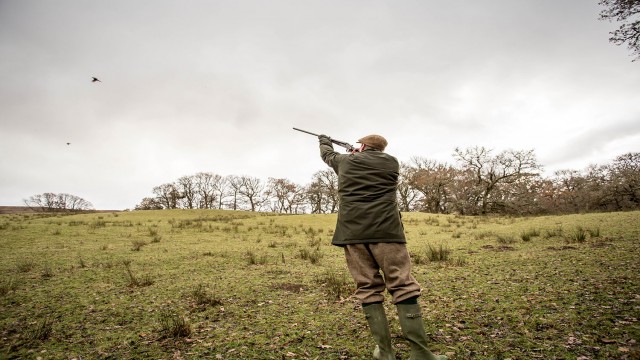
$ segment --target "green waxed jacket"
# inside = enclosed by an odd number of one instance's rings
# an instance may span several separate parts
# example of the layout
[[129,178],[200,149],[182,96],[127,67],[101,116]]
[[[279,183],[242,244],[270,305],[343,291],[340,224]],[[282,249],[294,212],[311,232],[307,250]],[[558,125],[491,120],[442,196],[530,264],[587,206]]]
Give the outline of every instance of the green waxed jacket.
[[335,151],[329,138],[325,136],[320,136],[320,151],[323,161],[335,170],[338,177],[338,191],[340,203],[336,227],[332,241],[333,245],[342,246],[352,244],[389,242],[406,243],[401,217],[397,204],[396,196],[399,172],[399,164],[396,158],[383,152],[373,149],[366,149],[362,152],[351,154],[341,154]]

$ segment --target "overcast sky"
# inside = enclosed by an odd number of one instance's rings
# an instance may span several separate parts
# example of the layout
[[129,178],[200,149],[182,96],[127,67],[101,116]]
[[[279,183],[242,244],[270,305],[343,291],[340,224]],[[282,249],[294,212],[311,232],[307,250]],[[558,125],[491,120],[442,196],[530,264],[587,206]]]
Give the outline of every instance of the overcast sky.
[[[559,169],[582,170],[590,164],[606,164],[623,153],[640,151],[640,62],[632,62],[630,50],[608,43],[609,33],[619,25],[597,20],[601,9],[596,0],[372,1],[236,0],[212,1],[138,1],[0,0],[0,205],[23,205],[23,200],[43,192],[68,193],[84,198],[98,209],[130,209],[152,194],[152,188],[200,172],[263,178],[285,178],[302,185],[310,183],[314,173],[327,168],[319,157],[316,138],[291,130],[297,127],[353,143],[365,134],[379,133],[389,140],[387,151],[405,163],[417,156],[454,164],[453,152],[456,147],[484,146],[498,151],[532,149],[548,175]],[[102,82],[90,82],[94,75]]]

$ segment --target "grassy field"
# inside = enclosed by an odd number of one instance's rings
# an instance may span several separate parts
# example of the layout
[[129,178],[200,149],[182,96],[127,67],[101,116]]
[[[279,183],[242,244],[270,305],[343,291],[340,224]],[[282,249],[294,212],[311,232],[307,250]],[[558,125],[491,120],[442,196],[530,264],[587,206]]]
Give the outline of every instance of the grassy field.
[[[48,216],[41,214],[0,215],[0,359],[370,359],[373,346],[362,311],[352,295],[354,288],[344,262],[342,250],[330,245],[336,215],[280,215],[233,211],[175,210]],[[425,324],[434,352],[447,353],[451,359],[640,359],[640,212],[521,218],[489,217],[485,218],[408,213],[403,215],[415,276],[423,287],[422,305]],[[408,359],[408,347],[399,328],[394,307],[386,303],[398,359]]]

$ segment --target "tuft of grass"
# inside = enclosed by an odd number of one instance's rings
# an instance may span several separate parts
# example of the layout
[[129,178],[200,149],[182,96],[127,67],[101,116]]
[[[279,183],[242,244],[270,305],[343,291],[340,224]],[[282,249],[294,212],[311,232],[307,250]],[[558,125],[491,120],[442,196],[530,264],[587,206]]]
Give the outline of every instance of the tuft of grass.
[[476,233],[474,236],[475,240],[482,240],[486,238],[495,236],[495,233],[492,231],[481,231],[483,232]]
[[458,255],[458,256],[454,258],[449,260],[449,263],[454,266],[461,267],[465,266],[468,264],[467,260],[464,256],[460,255]]
[[246,255],[248,264],[251,265],[262,265],[267,264],[268,260],[268,258],[266,254],[257,255],[253,250],[247,250]]
[[315,280],[319,284],[325,289],[327,294],[331,299],[338,300],[345,297],[349,296],[353,291],[351,287],[346,275],[344,272],[339,272],[333,269],[326,269],[324,272],[316,276]]
[[101,219],[97,219],[89,223],[88,227],[90,228],[88,229],[94,230],[100,228],[106,227],[106,221],[105,221]]
[[500,244],[512,244],[516,242],[515,238],[513,236],[509,235],[498,235],[497,238],[497,242]]
[[53,271],[51,264],[47,262],[45,262],[43,266],[43,270],[42,271],[41,276],[43,279],[47,279],[53,277],[54,274]]
[[221,305],[222,303],[221,299],[208,292],[203,284],[198,284],[191,292],[191,296],[197,305],[203,305],[212,306]]
[[411,260],[414,265],[425,265],[429,263],[429,261],[427,257],[422,254],[424,253],[418,252],[412,252],[410,255]]
[[298,257],[303,260],[307,260],[311,262],[311,263],[315,265],[319,263],[320,261],[324,256],[324,255],[320,249],[316,248],[311,250],[307,248],[304,248],[299,250],[299,252]]
[[134,240],[131,242],[132,246],[132,251],[140,251],[141,248],[148,244],[144,241],[140,240]]
[[565,242],[570,243],[568,244],[578,243],[582,243],[586,242],[587,236],[587,232],[583,227],[579,226],[574,229],[574,231],[569,234],[565,237]]
[[9,278],[11,279],[5,279],[1,282],[0,283],[0,296],[3,296],[9,293],[9,292],[17,290],[18,286],[17,281],[13,278]]
[[36,341],[44,341],[50,338],[53,331],[53,325],[54,321],[47,317],[40,321],[36,323],[35,327],[28,330],[27,337],[29,340]]
[[131,261],[125,260],[127,261],[123,261],[123,265],[124,265],[127,273],[129,282],[128,283],[128,287],[145,287],[154,284],[154,280],[152,279],[150,275],[146,274],[141,277],[136,276],[131,269]]
[[540,236],[540,230],[536,228],[533,228],[522,232],[520,236],[521,238],[524,242],[528,242],[531,241],[532,238]]
[[33,260],[29,259],[18,259],[15,265],[15,268],[17,272],[24,273],[30,272],[35,266],[35,262]]
[[436,246],[429,244],[427,250],[427,254],[429,261],[433,262],[444,261],[448,261],[452,250],[443,244]]
[[312,238],[308,240],[308,245],[313,248],[319,248],[322,244],[322,240],[319,238]]
[[564,230],[561,224],[556,227],[551,229],[545,229],[545,234],[542,236],[546,239],[552,238],[555,237],[562,237],[564,233]]
[[425,265],[431,262],[446,262],[450,261],[451,249],[443,244],[436,245],[428,244],[425,250],[418,252],[412,252],[410,256],[414,265]]
[[176,338],[181,338],[188,337],[192,332],[191,326],[184,316],[179,315],[164,311],[160,313],[158,321],[160,325],[160,329],[161,335],[165,337]]

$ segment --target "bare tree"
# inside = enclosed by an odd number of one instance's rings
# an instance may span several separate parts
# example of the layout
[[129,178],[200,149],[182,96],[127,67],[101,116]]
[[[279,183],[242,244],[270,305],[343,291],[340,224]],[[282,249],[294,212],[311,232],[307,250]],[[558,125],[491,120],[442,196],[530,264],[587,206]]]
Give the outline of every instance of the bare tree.
[[141,201],[141,203],[135,206],[135,210],[159,210],[163,209],[163,206],[156,198],[146,197]]
[[407,176],[410,186],[422,194],[421,202],[423,203],[421,210],[433,213],[448,213],[451,207],[450,200],[451,186],[455,177],[456,173],[455,169],[450,165],[439,163],[435,161],[420,157],[412,157],[411,164],[407,169]]
[[618,29],[610,33],[611,36],[609,41],[619,46],[626,43],[629,50],[631,50],[635,57],[632,61],[640,60],[640,16],[640,0],[600,0],[599,5],[607,7],[600,12],[600,20],[616,21],[622,23]]
[[154,187],[152,191],[158,201],[164,208],[169,209],[174,209],[178,208],[178,203],[181,197],[180,191],[179,191],[177,186],[173,183],[167,183]]
[[230,185],[229,181],[230,177],[223,177],[218,175],[214,175],[213,179],[212,177],[213,184],[212,184],[217,204],[216,207],[218,209],[222,209],[225,203],[225,201],[228,197],[230,193],[229,194]]
[[265,194],[266,196],[273,200],[271,206],[272,211],[282,213],[297,213],[299,208],[302,204],[302,200],[305,198],[301,187],[286,179],[280,178],[278,179],[269,177]]
[[615,210],[628,210],[640,208],[640,153],[629,153],[618,156],[607,168],[609,177],[608,180],[609,189]]
[[228,207],[232,210],[239,210],[239,197],[241,189],[243,185],[242,178],[234,175],[231,175],[226,178],[229,190],[229,196],[231,197],[231,201]]
[[589,197],[590,197],[587,189],[588,185],[586,176],[579,171],[575,170],[563,169],[565,170],[559,170],[554,173],[555,194],[555,206],[560,213],[575,213],[588,209]]
[[421,196],[420,192],[415,189],[410,182],[409,176],[410,176],[412,170],[410,165],[401,162],[400,169],[398,185],[398,204],[400,211],[407,212],[416,210],[417,203],[421,200]]
[[532,176],[537,176],[541,167],[537,162],[533,150],[521,151],[507,150],[502,152],[495,156],[491,155],[492,150],[481,147],[473,147],[463,150],[456,148],[453,156],[462,164],[463,170],[467,170],[473,173],[477,186],[482,187],[481,210],[481,214],[486,214],[492,205],[497,204],[491,201],[490,197],[493,191],[497,189],[502,184],[511,183],[523,177]]
[[218,175],[208,172],[200,172],[194,175],[195,191],[197,195],[197,207],[201,209],[211,209],[215,207],[216,193],[216,184],[222,181],[222,177]]
[[313,181],[307,188],[307,198],[311,205],[312,213],[333,213],[337,212],[339,206],[338,183],[338,177],[332,169],[326,169],[316,172],[313,176]]
[[260,208],[264,201],[262,194],[264,189],[264,185],[260,179],[256,177],[243,176],[240,177],[241,185],[239,189],[238,193],[245,198],[250,207],[250,211],[255,211]]
[[195,176],[181,176],[177,181],[176,185],[178,190],[180,194],[181,202],[183,204],[182,208],[193,209],[196,204],[196,196],[198,196],[196,185],[196,180]]

